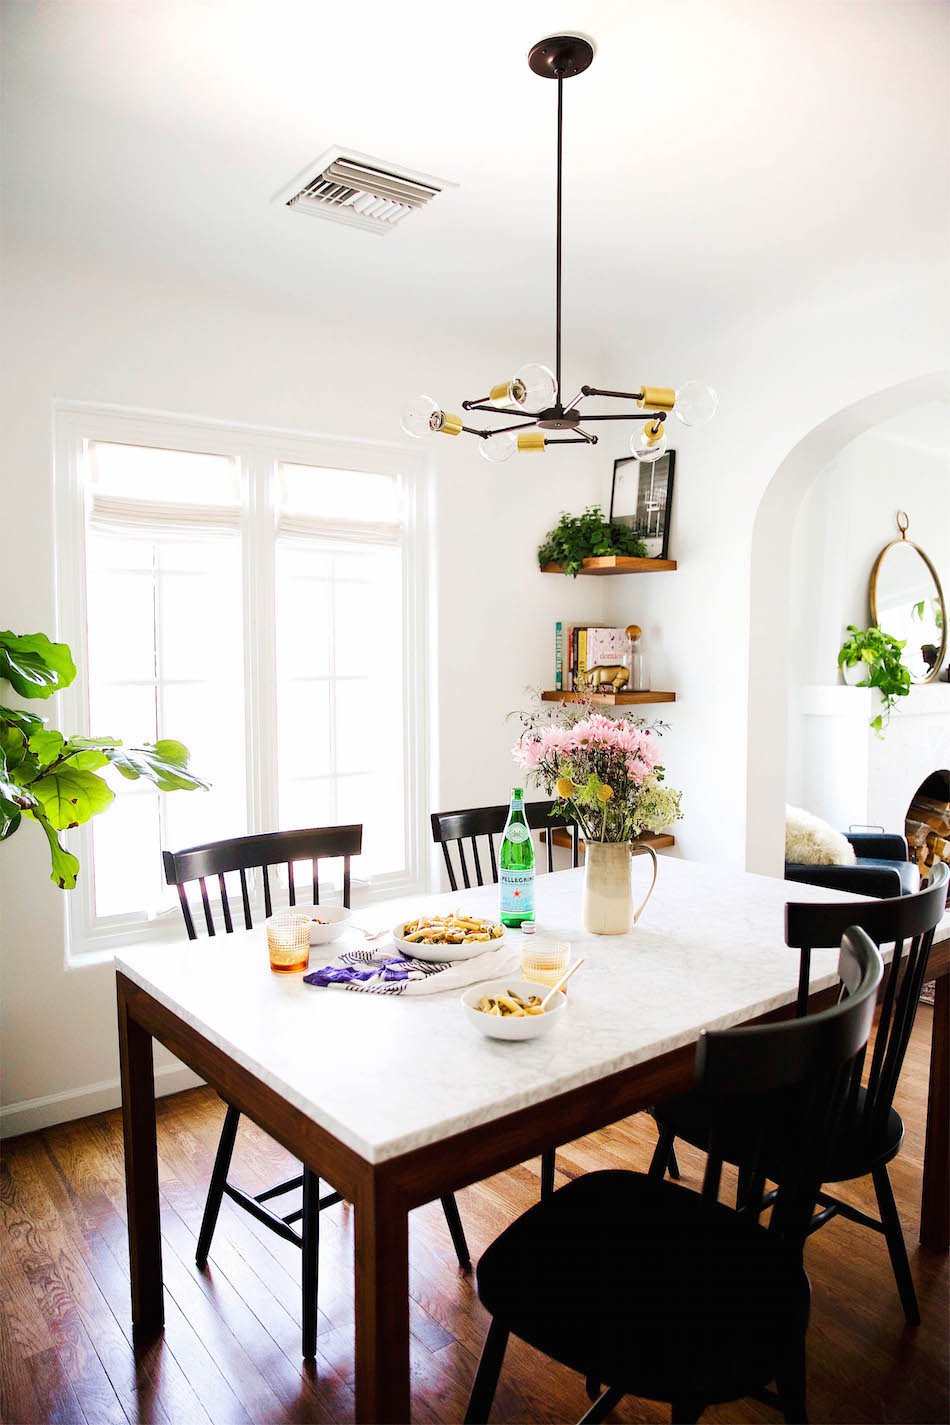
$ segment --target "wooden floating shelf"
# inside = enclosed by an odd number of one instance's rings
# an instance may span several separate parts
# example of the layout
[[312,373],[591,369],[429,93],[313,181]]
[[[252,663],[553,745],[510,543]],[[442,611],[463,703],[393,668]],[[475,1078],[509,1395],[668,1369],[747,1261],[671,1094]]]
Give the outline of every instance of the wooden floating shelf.
[[673,702],[677,699],[675,692],[650,690],[637,692],[586,693],[578,691],[560,691],[551,690],[542,692],[541,697],[543,701],[567,703],[589,702],[595,705],[608,706],[647,704]]
[[[608,576],[626,574],[671,571],[677,570],[676,560],[622,556],[602,556],[583,559],[580,575]],[[541,572],[564,574],[564,566],[556,563],[550,563],[542,567]]]
[[[654,850],[666,849],[675,845],[675,837],[667,832],[659,834],[646,835],[639,838],[640,843],[651,845]],[[571,849],[572,839],[570,832],[566,830],[555,830],[551,833],[552,841],[555,846]],[[635,848],[632,852],[633,855],[646,854],[642,851]],[[543,831],[541,835],[542,842],[549,833]],[[584,847],[585,843],[581,838],[579,846]]]

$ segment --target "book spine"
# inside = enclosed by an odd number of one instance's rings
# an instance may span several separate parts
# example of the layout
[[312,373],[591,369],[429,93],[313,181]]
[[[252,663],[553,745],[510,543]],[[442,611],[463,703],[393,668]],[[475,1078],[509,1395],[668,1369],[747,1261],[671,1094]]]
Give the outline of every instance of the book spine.
[[567,691],[573,691],[574,685],[574,661],[575,639],[575,630],[574,626],[570,626],[568,630],[567,643],[568,641],[566,673]]
[[557,621],[555,627],[555,691],[563,691],[563,625],[561,621]]
[[587,627],[582,627],[578,633],[578,655],[577,666],[578,672],[583,673],[587,672],[587,651],[588,631]]

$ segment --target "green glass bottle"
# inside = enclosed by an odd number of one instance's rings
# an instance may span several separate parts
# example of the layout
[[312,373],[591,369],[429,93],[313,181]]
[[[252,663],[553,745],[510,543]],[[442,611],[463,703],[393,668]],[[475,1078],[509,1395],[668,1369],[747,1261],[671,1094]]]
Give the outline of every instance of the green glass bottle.
[[534,897],[535,859],[534,848],[526,818],[522,788],[513,788],[511,803],[500,850],[500,920],[506,927],[517,927],[534,920]]

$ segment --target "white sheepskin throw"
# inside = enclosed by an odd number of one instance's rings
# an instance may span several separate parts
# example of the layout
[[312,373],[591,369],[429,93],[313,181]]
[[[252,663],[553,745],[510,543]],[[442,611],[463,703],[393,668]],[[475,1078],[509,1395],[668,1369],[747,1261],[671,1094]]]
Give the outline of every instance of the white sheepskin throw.
[[854,865],[856,860],[855,850],[843,834],[816,816],[800,808],[786,805],[786,843],[785,854],[787,862],[812,865]]

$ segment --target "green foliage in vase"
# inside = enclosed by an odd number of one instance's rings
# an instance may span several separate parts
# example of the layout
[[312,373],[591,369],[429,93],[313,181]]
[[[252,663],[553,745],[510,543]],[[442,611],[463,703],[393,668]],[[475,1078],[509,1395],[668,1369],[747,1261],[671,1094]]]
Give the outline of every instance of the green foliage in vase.
[[[78,859],[61,844],[59,832],[81,825],[109,808],[115,794],[98,771],[111,763],[126,779],[148,778],[162,791],[207,789],[208,784],[189,770],[189,750],[181,743],[167,738],[140,747],[126,748],[116,737],[70,737],[45,725],[46,719],[26,710],[0,706],[0,840],[10,839],[25,819],[37,822],[48,839],[52,866],[51,879],[61,889],[74,889],[79,869]],[[18,635],[0,631],[0,674],[22,698],[45,699],[74,682],[76,670],[68,645],[51,641],[43,634]]]
[[576,578],[585,558],[611,556],[645,557],[647,553],[646,545],[631,527],[616,520],[607,521],[599,504],[587,507],[579,516],[562,512],[557,524],[547,535],[537,551],[540,567],[550,563],[562,564],[566,574]]
[[900,641],[875,626],[864,631],[850,624],[847,631],[850,636],[843,644],[838,655],[838,668],[861,666],[866,670],[866,677],[855,686],[878,688],[882,698],[882,711],[870,720],[870,726],[879,737],[883,738],[898,699],[909,694],[911,683],[910,671],[903,664],[901,655],[906,641]]

